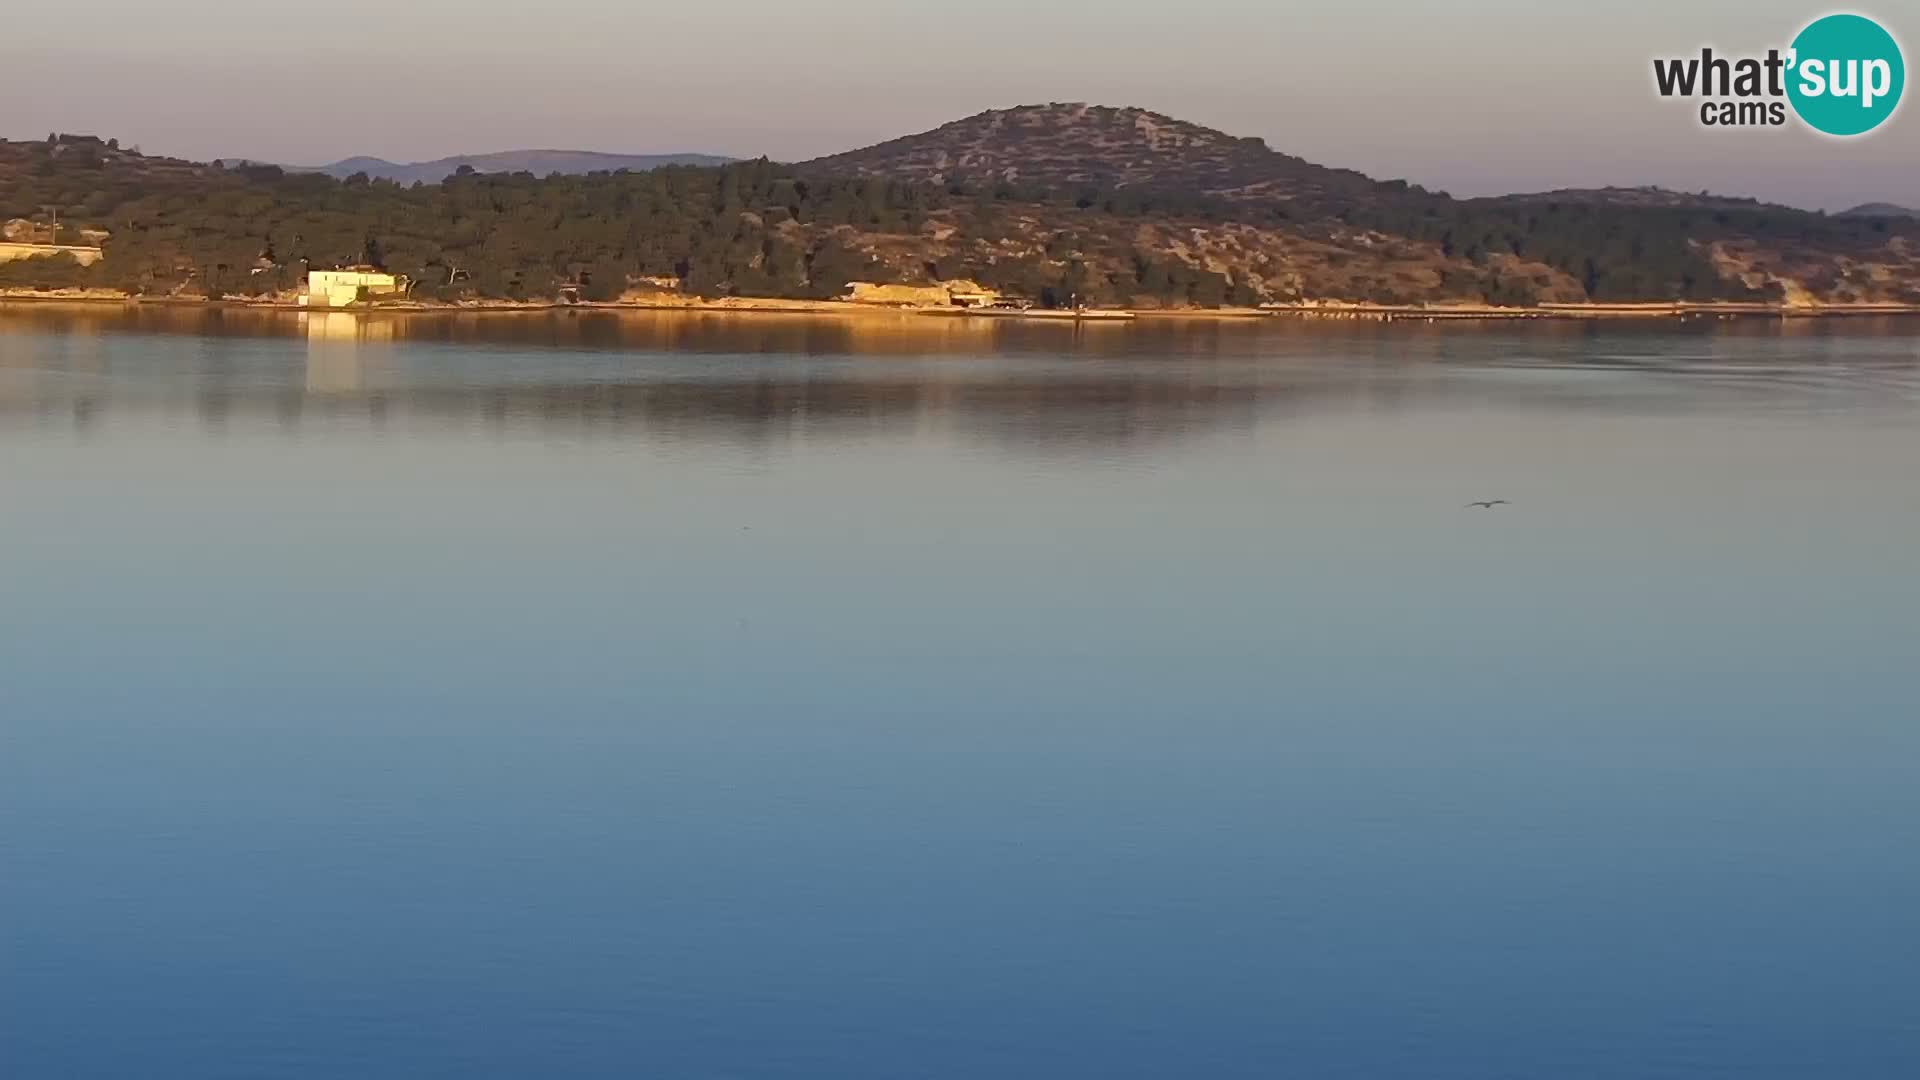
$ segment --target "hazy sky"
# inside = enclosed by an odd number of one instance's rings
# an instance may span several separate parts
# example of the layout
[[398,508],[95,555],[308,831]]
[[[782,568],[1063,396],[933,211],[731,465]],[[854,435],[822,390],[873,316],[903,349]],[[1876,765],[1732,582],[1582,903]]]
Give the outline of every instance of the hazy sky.
[[[114,135],[151,153],[318,163],[360,153],[400,160],[529,147],[638,152],[698,151],[797,159],[859,146],[995,107],[1054,100],[1142,106],[1240,134],[1316,161],[1466,194],[1648,182],[1836,209],[1873,199],[1920,204],[1920,121],[1911,102],[1874,136],[1845,143],[1799,129],[1704,130],[1686,102],[1658,100],[1651,89],[1650,58],[1781,45],[1826,6],[1789,0],[1685,0],[1567,5],[1541,0],[1358,0],[1285,4],[1267,0],[1121,0],[1073,5],[974,0],[959,4],[802,4],[781,0],[661,5],[625,0],[492,4],[476,0],[333,0],[327,5],[243,5],[230,0],[93,0],[83,20],[60,4],[17,4],[4,16],[6,62],[0,65],[0,137],[37,138],[52,130]],[[1915,55],[1920,13],[1881,1],[1855,9],[1882,18]]]

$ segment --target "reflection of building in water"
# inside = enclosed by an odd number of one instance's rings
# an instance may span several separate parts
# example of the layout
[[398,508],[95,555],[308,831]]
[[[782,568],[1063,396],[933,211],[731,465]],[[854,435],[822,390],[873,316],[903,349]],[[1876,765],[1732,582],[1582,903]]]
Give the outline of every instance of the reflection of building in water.
[[313,270],[309,272],[306,289],[298,299],[302,306],[318,308],[344,308],[352,306],[365,306],[382,299],[397,299],[405,296],[409,283],[405,277],[384,272],[374,267],[362,265],[332,270]]
[[[92,398],[89,383],[107,370],[110,344],[103,332],[118,309],[35,305],[24,310],[10,309],[0,313],[0,410],[18,404],[45,403],[72,397],[77,421],[83,409],[89,411],[99,403]],[[78,373],[89,377],[83,381],[73,380]]]
[[[302,313],[308,340],[306,388],[309,393],[354,393],[367,389],[370,368],[376,374],[384,372],[389,355],[387,348],[395,339],[395,323],[392,319],[366,318],[346,312]],[[369,351],[370,344],[378,348]]]

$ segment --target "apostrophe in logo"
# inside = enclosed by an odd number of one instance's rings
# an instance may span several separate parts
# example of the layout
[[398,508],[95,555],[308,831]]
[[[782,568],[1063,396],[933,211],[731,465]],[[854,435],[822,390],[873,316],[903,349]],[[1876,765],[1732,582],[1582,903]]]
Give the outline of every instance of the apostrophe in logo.
[[1890,32],[1874,20],[1857,14],[1843,13],[1824,16],[1805,26],[1786,49],[1770,48],[1763,56],[1729,57],[1705,47],[1697,57],[1654,59],[1655,86],[1660,96],[1702,99],[1697,112],[1702,127],[1781,127],[1794,115],[1819,132],[1838,137],[1860,136],[1882,125],[1897,110],[1904,90],[1905,66],[1900,47]]
[[1890,33],[1872,19],[1852,14],[1834,14],[1818,19],[1802,30],[1792,43],[1788,97],[1800,118],[1818,131],[1835,136],[1855,136],[1872,130],[1888,119],[1899,105],[1904,87],[1904,60],[1898,45]]

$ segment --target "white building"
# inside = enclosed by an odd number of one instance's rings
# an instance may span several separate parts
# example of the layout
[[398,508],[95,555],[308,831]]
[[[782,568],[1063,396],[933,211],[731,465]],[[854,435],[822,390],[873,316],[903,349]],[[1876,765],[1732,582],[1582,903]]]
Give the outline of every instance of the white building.
[[332,270],[313,270],[309,272],[306,290],[299,298],[300,305],[318,308],[340,308],[367,304],[375,300],[403,297],[407,290],[407,279],[365,265]]

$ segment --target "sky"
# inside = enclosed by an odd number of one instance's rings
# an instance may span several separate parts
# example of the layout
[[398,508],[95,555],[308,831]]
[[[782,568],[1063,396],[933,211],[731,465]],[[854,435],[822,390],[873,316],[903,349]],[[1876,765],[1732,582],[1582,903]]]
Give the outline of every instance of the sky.
[[[1143,107],[1266,142],[1309,160],[1468,195],[1586,186],[1656,184],[1834,210],[1874,200],[1920,205],[1920,121],[1911,102],[1870,137],[1840,142],[1798,128],[1707,131],[1687,102],[1659,100],[1652,88],[1651,59],[1716,50],[1763,54],[1829,8],[1791,0],[1719,0],[1562,4],[1536,0],[1291,2],[1264,0],[1125,0],[1073,5],[977,0],[955,5],[813,3],[767,0],[664,6],[615,0],[503,5],[474,0],[331,0],[328,4],[237,5],[228,0],[93,0],[83,21],[57,4],[20,5],[5,16],[6,62],[0,65],[0,138],[40,138],[50,131],[98,134],[159,154],[316,164],[361,154],[405,161],[528,147],[636,153],[703,152],[797,160],[873,143],[989,109],[1056,100]],[[1920,13],[1881,1],[1855,10],[1881,18],[1916,56]]]

